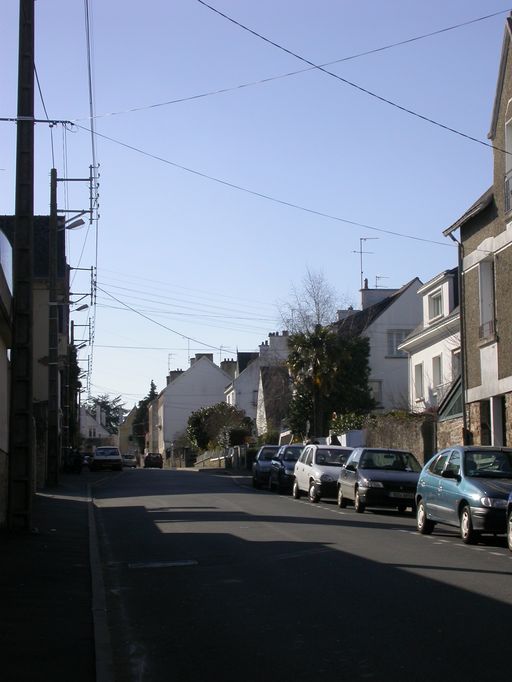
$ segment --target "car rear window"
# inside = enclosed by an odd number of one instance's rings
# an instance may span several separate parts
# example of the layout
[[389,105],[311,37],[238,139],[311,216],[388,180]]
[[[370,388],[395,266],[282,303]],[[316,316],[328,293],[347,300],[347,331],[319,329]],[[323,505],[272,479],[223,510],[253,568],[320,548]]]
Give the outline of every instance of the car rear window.
[[111,457],[114,457],[119,456],[119,451],[115,448],[102,448],[96,450],[96,455]]

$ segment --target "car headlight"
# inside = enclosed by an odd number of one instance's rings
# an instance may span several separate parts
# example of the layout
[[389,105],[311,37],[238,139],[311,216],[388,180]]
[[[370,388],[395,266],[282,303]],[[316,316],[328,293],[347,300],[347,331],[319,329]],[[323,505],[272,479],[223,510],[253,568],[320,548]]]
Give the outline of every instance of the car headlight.
[[486,496],[480,498],[480,501],[483,506],[488,508],[505,509],[507,506],[507,500],[498,498],[494,498]]
[[362,479],[361,483],[363,487],[374,488],[384,488],[383,483],[379,481],[375,481],[367,479]]
[[325,483],[330,482],[334,482],[334,477],[328,474],[323,474],[320,478],[320,482]]

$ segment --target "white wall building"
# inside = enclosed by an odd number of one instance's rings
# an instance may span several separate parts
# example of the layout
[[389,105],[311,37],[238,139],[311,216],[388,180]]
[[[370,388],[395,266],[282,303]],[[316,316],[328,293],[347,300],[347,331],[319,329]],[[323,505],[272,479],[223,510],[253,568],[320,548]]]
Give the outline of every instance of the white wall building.
[[407,354],[398,347],[420,322],[422,318],[421,299],[416,295],[423,282],[416,278],[397,290],[389,289],[369,289],[365,280],[365,288],[361,290],[362,298],[362,310],[349,310],[339,311],[339,321],[335,324],[340,334],[368,337],[370,346],[370,386],[379,410],[387,411],[395,409],[406,409],[409,403],[408,392],[408,365]]
[[158,396],[158,413],[157,428],[160,434],[158,441],[158,450],[162,455],[181,436],[186,432],[188,420],[191,413],[201,408],[211,406],[225,400],[225,389],[232,379],[231,375],[213,362],[213,356],[209,354],[197,354],[191,361],[191,366],[184,372],[170,372],[167,385]]
[[453,383],[460,375],[460,324],[458,302],[458,270],[455,268],[439,274],[418,289],[418,295],[422,301],[423,321],[399,347],[401,351],[407,352],[409,356],[409,409],[414,412],[421,412],[438,406]]

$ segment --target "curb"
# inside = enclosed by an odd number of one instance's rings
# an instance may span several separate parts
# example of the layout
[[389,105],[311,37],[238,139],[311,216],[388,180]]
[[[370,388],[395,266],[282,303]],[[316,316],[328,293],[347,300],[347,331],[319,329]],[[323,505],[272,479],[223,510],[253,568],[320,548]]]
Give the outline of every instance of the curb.
[[94,503],[91,493],[91,488],[88,483],[87,490],[89,537],[89,549],[91,576],[92,598],[92,607],[96,674],[96,682],[114,682],[112,651],[110,633],[108,628],[105,590],[102,571],[94,509]]

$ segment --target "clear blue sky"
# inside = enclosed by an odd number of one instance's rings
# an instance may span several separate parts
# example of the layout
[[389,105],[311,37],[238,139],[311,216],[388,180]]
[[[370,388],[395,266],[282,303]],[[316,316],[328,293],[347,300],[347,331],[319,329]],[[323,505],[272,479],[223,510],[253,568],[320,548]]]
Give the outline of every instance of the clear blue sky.
[[[147,393],[151,379],[163,389],[168,368],[188,368],[188,356],[213,347],[215,359],[254,349],[280,326],[277,302],[289,300],[292,285],[299,286],[307,271],[321,272],[339,295],[340,305],[359,305],[359,238],[379,237],[366,243],[365,274],[372,286],[399,287],[416,276],[424,281],[456,263],[456,251],[441,231],[455,221],[492,182],[492,150],[398,110],[315,69],[243,88],[235,87],[306,68],[306,64],[234,25],[195,0],[148,0],[143,3],[90,0],[95,123],[97,133],[143,151],[145,155],[100,136],[96,138],[97,159],[100,163],[100,217],[97,243],[94,230],[82,229],[69,233],[68,259],[72,266],[99,266],[91,392],[122,396],[128,408]],[[468,26],[327,67],[335,73],[402,106],[486,142],[489,129],[506,13]],[[499,0],[386,0],[277,0],[211,0],[212,5],[262,35],[317,64],[332,62],[509,8]],[[48,116],[90,126],[84,0],[37,0],[36,5],[36,66]],[[18,0],[3,0],[0,48],[0,116],[16,116]],[[53,127],[54,158],[59,177],[86,177],[92,158],[89,132]],[[14,212],[15,124],[0,123],[0,213]],[[49,126],[36,125],[35,211],[47,215],[52,150]],[[258,197],[186,171],[178,166],[308,209],[358,223],[440,243],[436,244],[387,234],[324,217]],[[86,184],[59,185],[59,208],[87,208],[89,195]],[[85,273],[77,270],[72,291],[88,291]],[[77,325],[87,324],[87,312],[74,315]],[[40,97],[36,96],[36,116],[45,117]],[[226,89],[230,91],[193,99],[186,98]],[[85,368],[90,348],[80,352]],[[180,98],[188,101],[156,106]]]

